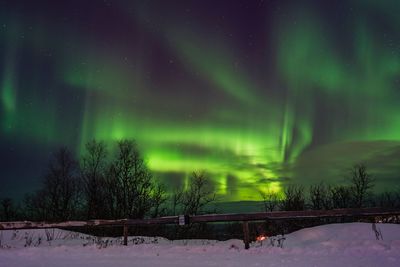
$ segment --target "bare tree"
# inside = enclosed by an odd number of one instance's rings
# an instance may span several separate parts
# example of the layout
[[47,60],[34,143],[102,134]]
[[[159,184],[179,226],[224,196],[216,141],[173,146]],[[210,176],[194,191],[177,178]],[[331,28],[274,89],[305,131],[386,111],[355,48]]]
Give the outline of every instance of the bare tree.
[[95,139],[85,144],[86,152],[83,156],[81,162],[81,176],[83,183],[87,218],[91,219],[98,218],[106,218],[105,198],[106,200],[105,190],[106,184],[105,179],[107,168],[107,149],[104,142],[97,142]]
[[378,201],[380,207],[390,208],[394,208],[398,206],[399,203],[398,202],[396,199],[396,194],[392,192],[384,192],[380,194],[378,198],[379,203]]
[[350,187],[341,185],[340,186],[328,187],[331,202],[332,208],[348,208],[351,206],[352,194]]
[[78,177],[78,164],[66,147],[62,147],[55,153],[53,158],[50,162],[47,173],[44,178],[44,191],[47,197],[47,201],[50,219],[59,220],[70,219],[76,214],[79,198],[79,191],[77,175]]
[[0,200],[1,207],[1,211],[0,215],[1,220],[7,221],[12,220],[15,216],[15,210],[13,202],[14,201],[10,198],[4,198]]
[[30,211],[32,216],[36,216],[40,219],[58,221],[71,219],[77,212],[79,197],[79,189],[77,176],[78,174],[78,165],[69,151],[64,147],[56,152],[50,162],[46,173],[44,177],[42,188],[33,194],[26,197],[25,202],[28,211]]
[[182,204],[182,200],[183,194],[184,193],[183,188],[176,188],[173,192],[171,197],[172,205],[172,213],[173,215],[177,215],[177,212],[179,212],[180,205]]
[[370,195],[371,194],[371,190],[374,186],[374,181],[370,175],[367,171],[367,170],[364,164],[360,164],[353,166],[353,167],[350,172],[351,174],[351,189],[354,200],[354,203],[353,203],[355,207],[360,208],[364,206],[367,199]]
[[118,151],[117,156],[112,164],[108,173],[107,184],[107,204],[113,217],[136,218],[143,218],[155,205],[159,205],[162,201],[163,190],[157,187],[152,175],[145,163],[139,151],[135,142],[131,140],[123,140],[118,142]]
[[25,195],[23,202],[24,202],[24,214],[26,219],[34,220],[35,221],[42,220],[46,220],[49,218],[48,214],[49,212],[47,206],[47,198],[46,194],[43,189],[42,189],[33,193],[29,193]]
[[309,191],[309,195],[311,204],[311,208],[315,210],[329,209],[331,205],[330,206],[330,201],[329,194],[327,186],[325,186],[325,184],[321,182],[320,184],[315,185],[311,185]]
[[166,214],[167,210],[164,204],[166,203],[167,199],[165,188],[161,185],[158,184],[153,191],[152,196],[152,200],[153,200],[151,212],[151,217],[156,218],[154,217],[162,216]]
[[181,203],[182,209],[182,214],[193,215],[200,214],[204,212],[206,207],[216,200],[216,196],[209,182],[204,173],[199,173],[193,172],[192,176],[190,181],[189,188],[181,193],[178,193],[179,198],[176,200]]
[[305,206],[304,188],[302,186],[290,185],[284,190],[284,194],[283,199],[281,203],[281,209],[284,210],[289,211],[300,210],[304,210]]
[[278,193],[268,188],[264,191],[260,190],[259,193],[263,201],[265,212],[271,212],[275,210],[279,205],[280,201],[280,197]]

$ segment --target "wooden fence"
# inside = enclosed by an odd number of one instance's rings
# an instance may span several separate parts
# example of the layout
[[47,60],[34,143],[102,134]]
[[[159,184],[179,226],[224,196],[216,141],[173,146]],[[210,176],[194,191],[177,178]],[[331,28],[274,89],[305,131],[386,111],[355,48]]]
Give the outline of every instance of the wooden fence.
[[18,221],[16,222],[0,222],[0,230],[31,229],[60,228],[66,228],[81,227],[116,226],[123,227],[124,245],[127,245],[128,231],[128,227],[137,225],[172,224],[177,224],[181,225],[197,223],[218,222],[243,222],[243,229],[245,248],[248,249],[250,241],[248,223],[250,221],[296,220],[331,218],[344,218],[348,217],[357,218],[367,218],[400,216],[400,209],[368,208],[363,209],[346,209],[324,210],[288,211],[265,212],[255,213],[233,214],[216,214],[181,216],[173,216],[144,219],[130,219],[108,220],[71,221],[55,223],[45,222]]

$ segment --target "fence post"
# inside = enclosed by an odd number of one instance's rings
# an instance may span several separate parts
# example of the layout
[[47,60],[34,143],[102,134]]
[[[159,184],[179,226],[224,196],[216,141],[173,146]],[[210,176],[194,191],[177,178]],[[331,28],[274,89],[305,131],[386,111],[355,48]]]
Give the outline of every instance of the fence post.
[[127,246],[128,240],[128,225],[126,224],[124,224],[123,229],[123,234],[124,238],[123,245],[126,246]]
[[249,237],[249,230],[248,221],[243,221],[243,232],[244,240],[243,240],[245,244],[245,249],[249,249],[250,238]]

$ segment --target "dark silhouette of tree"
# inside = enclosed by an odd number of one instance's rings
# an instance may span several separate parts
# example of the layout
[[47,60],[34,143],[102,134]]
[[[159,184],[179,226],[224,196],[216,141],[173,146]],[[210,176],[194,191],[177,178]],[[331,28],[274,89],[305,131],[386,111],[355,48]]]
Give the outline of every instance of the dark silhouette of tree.
[[287,211],[304,210],[305,208],[305,204],[304,189],[302,186],[290,185],[289,186],[285,188],[284,192],[283,199],[281,202],[281,209]]
[[374,186],[374,181],[363,164],[359,164],[352,167],[351,172],[351,180],[350,178],[351,185],[350,190],[351,188],[351,193],[353,197],[354,203],[353,202],[354,207],[360,208],[364,206],[368,197],[370,196],[371,190]]
[[106,183],[105,178],[107,170],[107,148],[104,142],[97,142],[95,139],[86,144],[85,148],[86,148],[85,152],[81,160],[81,176],[83,183],[83,193],[85,201],[85,205],[86,215],[88,219],[103,218],[107,217],[105,204],[106,196],[105,191]]
[[45,220],[49,218],[48,213],[46,199],[46,195],[45,193],[42,189],[35,192],[26,194],[23,201],[24,205],[24,212],[26,219],[37,221],[41,220]]
[[341,185],[339,186],[334,186],[329,188],[329,193],[331,201],[332,208],[336,209],[339,208],[349,208],[351,205],[352,197],[352,193],[350,187]]
[[0,216],[1,220],[5,221],[9,221],[13,219],[15,217],[16,213],[13,201],[11,198],[4,198],[0,200],[1,210]]
[[183,193],[183,189],[181,188],[176,188],[173,192],[171,197],[172,207],[172,215],[176,215],[180,212],[179,208],[180,209]]
[[51,219],[60,220],[69,219],[73,217],[77,211],[78,199],[79,195],[78,188],[78,166],[77,162],[69,151],[64,147],[59,150],[55,155],[53,160],[51,161],[46,175],[44,181],[44,188],[47,198],[48,207]]
[[189,185],[187,190],[177,190],[173,196],[173,208],[175,213],[177,208],[180,207],[181,214],[190,215],[194,215],[201,214],[206,212],[205,208],[210,206],[209,205],[216,200],[216,195],[204,173],[199,173],[193,172],[190,180]]
[[49,163],[45,176],[44,176],[42,188],[33,194],[29,195],[25,198],[25,203],[27,207],[27,211],[31,213],[31,215],[37,219],[56,221],[68,220],[74,217],[77,213],[79,199],[78,170],[78,164],[69,151],[64,146],[55,153]]
[[107,205],[111,215],[115,218],[142,218],[150,212],[153,207],[157,206],[157,212],[160,211],[160,207],[163,202],[163,190],[158,188],[137,147],[135,141],[129,140],[123,140],[118,142],[118,150],[116,158],[111,164],[106,181],[106,190]]
[[378,200],[377,200],[380,207],[390,208],[394,208],[399,206],[399,202],[398,201],[395,193],[393,192],[383,192],[378,196]]
[[330,209],[331,205],[329,195],[329,191],[327,187],[324,183],[322,183],[315,185],[311,185],[309,189],[309,195],[310,199],[311,209],[318,210],[326,209]]
[[259,193],[263,201],[265,212],[271,212],[277,209],[279,205],[280,201],[280,198],[278,193],[271,190],[272,189],[268,189],[264,191],[261,191],[260,189]]
[[153,191],[152,196],[152,202],[153,200],[151,212],[151,217],[156,218],[154,217],[162,216],[166,215],[167,211],[167,209],[164,204],[166,203],[167,199],[165,188],[162,185],[158,184]]

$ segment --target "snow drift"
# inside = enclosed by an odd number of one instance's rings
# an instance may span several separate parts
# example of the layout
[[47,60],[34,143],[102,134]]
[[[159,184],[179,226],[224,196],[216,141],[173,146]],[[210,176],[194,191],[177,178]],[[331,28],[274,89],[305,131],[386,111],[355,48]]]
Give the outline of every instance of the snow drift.
[[242,240],[230,240],[221,242],[213,240],[180,240],[172,241],[158,237],[129,237],[129,243],[127,247],[121,245],[122,238],[99,238],[74,232],[55,229],[39,230],[0,231],[0,266],[8,267],[17,266],[69,266],[178,266],[349,266],[400,266],[400,225],[386,224],[348,223],[350,224],[333,224],[304,229],[285,236],[269,237],[262,241],[252,242],[250,250],[245,250]]

